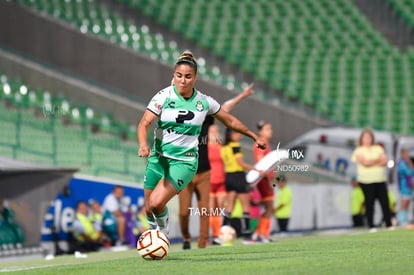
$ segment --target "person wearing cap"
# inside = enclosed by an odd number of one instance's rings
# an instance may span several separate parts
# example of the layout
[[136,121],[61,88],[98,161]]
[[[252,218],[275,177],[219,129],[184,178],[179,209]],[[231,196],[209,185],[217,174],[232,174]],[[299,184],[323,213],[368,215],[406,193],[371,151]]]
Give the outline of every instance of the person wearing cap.
[[288,230],[288,226],[292,208],[292,194],[291,190],[287,185],[287,180],[286,175],[282,174],[276,177],[277,185],[279,190],[277,193],[277,197],[274,210],[274,214],[279,227],[280,233],[286,233]]
[[[274,178],[274,171],[272,170],[257,183],[256,187],[260,194],[261,199],[261,203],[264,207],[264,210],[259,219],[258,225],[252,237],[253,241],[259,241],[266,242],[270,241],[271,225],[272,214],[273,210],[274,196],[273,184]],[[273,135],[272,126],[269,122],[261,120],[257,124],[257,129],[260,137],[261,137],[266,141],[267,145],[265,150],[258,150],[254,144],[253,149],[254,163],[258,162],[266,155],[272,151],[269,143]]]
[[352,190],[351,195],[351,210],[353,225],[353,227],[360,227],[364,226],[365,204],[365,200],[363,192],[355,176],[351,179]]
[[[197,62],[193,54],[189,51],[184,51],[178,59],[174,67],[172,84],[156,93],[147,106],[146,110],[141,118],[137,128],[138,147],[138,157],[148,157],[144,180],[144,200],[148,223],[150,229],[158,229],[167,235],[169,234],[169,214],[167,204],[173,197],[183,191],[196,176],[199,158],[198,145],[203,123],[208,115],[214,116],[225,125],[251,138],[260,148],[265,149],[265,142],[238,119],[221,108],[220,104],[214,99],[202,93],[195,88],[197,77]],[[148,133],[153,123],[157,124],[153,146],[148,145]],[[206,241],[199,239],[199,245],[205,246]],[[208,231],[209,220],[207,215],[206,223]],[[205,193],[209,194],[210,189],[206,189]]]

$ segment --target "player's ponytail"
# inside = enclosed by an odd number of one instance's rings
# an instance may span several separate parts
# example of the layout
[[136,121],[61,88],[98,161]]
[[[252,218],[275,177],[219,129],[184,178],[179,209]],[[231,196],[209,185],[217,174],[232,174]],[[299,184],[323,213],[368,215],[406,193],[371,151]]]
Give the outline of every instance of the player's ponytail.
[[197,69],[198,65],[196,60],[194,56],[191,51],[190,51],[187,50],[182,53],[181,54],[177,60],[175,67],[178,65],[182,64],[186,64],[192,67],[195,71],[197,74]]

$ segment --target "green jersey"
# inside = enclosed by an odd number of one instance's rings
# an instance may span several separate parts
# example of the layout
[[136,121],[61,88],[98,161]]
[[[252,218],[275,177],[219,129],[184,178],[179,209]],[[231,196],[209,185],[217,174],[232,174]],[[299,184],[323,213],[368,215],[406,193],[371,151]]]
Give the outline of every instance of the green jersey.
[[185,161],[193,161],[197,158],[198,146],[198,137],[201,131],[202,125],[206,116],[216,114],[220,109],[220,104],[212,98],[203,94],[195,89],[191,98],[185,99],[177,92],[175,86],[169,86],[157,93],[148,104],[147,109],[159,117],[158,124],[154,135],[155,139],[152,151],[165,157]]

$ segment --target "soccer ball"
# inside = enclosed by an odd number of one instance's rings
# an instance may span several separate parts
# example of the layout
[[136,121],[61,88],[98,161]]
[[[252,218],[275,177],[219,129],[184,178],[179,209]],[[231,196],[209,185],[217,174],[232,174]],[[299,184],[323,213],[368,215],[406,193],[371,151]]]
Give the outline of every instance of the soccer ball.
[[222,245],[225,246],[230,246],[232,245],[234,240],[236,237],[236,232],[234,228],[228,225],[225,225],[220,228],[219,237],[220,240]]
[[163,259],[167,256],[170,247],[170,243],[168,239],[165,234],[158,230],[148,230],[142,233],[137,242],[137,251],[144,259],[149,260],[159,260]]

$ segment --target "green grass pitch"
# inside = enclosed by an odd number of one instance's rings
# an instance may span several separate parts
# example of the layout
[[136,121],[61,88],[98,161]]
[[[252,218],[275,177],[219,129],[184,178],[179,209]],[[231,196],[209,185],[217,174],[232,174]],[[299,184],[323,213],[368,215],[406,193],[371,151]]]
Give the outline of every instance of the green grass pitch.
[[90,253],[86,259],[77,259],[71,255],[57,257],[49,262],[44,259],[29,260],[7,263],[0,263],[0,272],[16,274],[100,274],[219,274],[354,274],[414,274],[414,230],[399,229],[394,231],[383,230],[379,232],[371,234],[364,231],[353,231],[340,235],[316,235],[280,238],[277,242],[266,244],[256,244],[244,245],[237,241],[230,247],[223,247],[211,246],[205,249],[195,249],[183,252],[179,244],[173,245],[167,258],[161,261],[146,261],[140,258],[136,251]]

